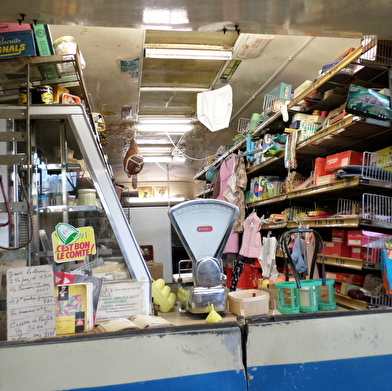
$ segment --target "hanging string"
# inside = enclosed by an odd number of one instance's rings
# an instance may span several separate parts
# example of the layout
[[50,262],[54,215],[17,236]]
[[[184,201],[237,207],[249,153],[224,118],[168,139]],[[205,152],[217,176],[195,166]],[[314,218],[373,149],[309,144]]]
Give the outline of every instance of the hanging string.
[[0,227],[4,227],[9,225],[11,221],[11,212],[8,200],[7,199],[3,183],[2,177],[0,174],[0,184],[1,190],[3,197],[7,214],[8,218],[8,220],[4,223],[0,223]]
[[23,181],[23,180],[19,175],[19,180],[23,196],[25,199],[27,206],[29,222],[30,222],[30,236],[27,242],[19,246],[13,247],[6,247],[0,246],[0,249],[7,250],[18,250],[29,245],[33,238],[34,227],[33,220],[33,216],[31,203],[29,201],[28,197]]

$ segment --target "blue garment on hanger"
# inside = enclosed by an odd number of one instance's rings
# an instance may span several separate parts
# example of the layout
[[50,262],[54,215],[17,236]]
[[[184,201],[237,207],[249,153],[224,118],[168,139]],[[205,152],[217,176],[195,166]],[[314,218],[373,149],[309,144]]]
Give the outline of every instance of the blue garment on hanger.
[[293,245],[293,250],[291,256],[291,257],[295,264],[296,268],[296,270],[300,273],[307,271],[307,266],[302,255],[301,242],[300,234],[298,233],[297,233],[295,241]]

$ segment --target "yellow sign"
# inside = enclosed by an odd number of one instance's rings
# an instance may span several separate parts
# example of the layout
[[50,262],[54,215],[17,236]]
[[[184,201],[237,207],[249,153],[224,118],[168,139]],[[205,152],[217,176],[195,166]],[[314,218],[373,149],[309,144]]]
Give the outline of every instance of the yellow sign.
[[81,260],[85,259],[87,255],[96,253],[95,238],[94,231],[92,227],[83,227],[81,228],[74,228],[79,233],[71,243],[65,242],[64,238],[60,238],[57,232],[57,230],[52,233],[52,243],[54,258],[56,263],[61,263]]

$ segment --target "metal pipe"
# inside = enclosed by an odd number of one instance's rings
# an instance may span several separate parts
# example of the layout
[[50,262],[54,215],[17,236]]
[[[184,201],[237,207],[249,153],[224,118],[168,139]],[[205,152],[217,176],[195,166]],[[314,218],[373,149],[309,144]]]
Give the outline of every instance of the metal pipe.
[[314,37],[310,37],[312,36],[306,38],[306,39],[285,61],[268,80],[264,83],[248,101],[232,116],[231,121],[238,117],[261,92],[276,78],[293,59],[307,46]]

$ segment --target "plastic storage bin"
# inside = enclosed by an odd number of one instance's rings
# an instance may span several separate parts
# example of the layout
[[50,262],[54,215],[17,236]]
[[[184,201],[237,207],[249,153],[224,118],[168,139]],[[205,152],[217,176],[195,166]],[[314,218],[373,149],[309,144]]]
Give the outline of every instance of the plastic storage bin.
[[258,315],[268,314],[269,310],[269,293],[264,291],[253,289],[247,289],[228,293],[229,305],[229,310],[234,314],[240,316],[246,317]]
[[318,307],[318,288],[321,283],[321,279],[320,282],[317,280],[301,280],[301,288],[298,289],[299,297],[299,308],[300,312],[317,312],[319,308]]
[[295,281],[290,281],[286,282],[280,282],[275,284],[278,303],[278,311],[282,314],[292,314],[299,313],[300,311],[299,295],[297,285]]
[[77,203],[78,205],[89,206],[95,206],[96,204],[96,190],[94,189],[82,189],[78,190],[78,196]]
[[335,310],[336,308],[336,304],[334,296],[334,283],[335,281],[331,279],[326,279],[326,285],[322,287],[322,279],[318,279],[315,281],[319,282],[318,286],[317,287],[318,305],[318,309],[326,311],[331,310]]

